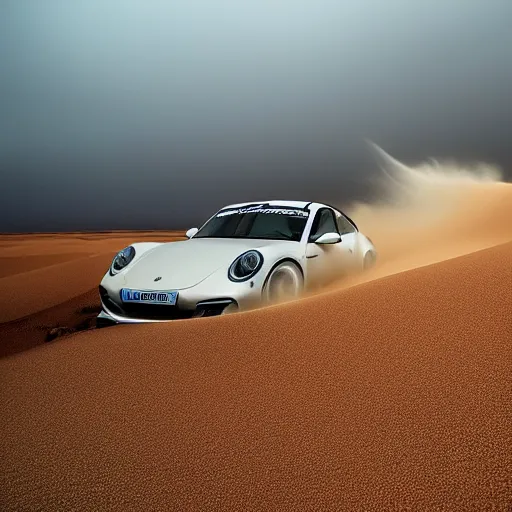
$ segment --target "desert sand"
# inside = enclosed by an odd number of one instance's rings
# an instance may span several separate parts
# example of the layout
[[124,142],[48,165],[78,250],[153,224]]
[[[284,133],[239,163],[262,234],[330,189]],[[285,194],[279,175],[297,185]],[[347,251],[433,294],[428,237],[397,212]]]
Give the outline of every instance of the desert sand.
[[99,301],[95,290],[115,251],[136,240],[177,240],[183,233],[136,233],[9,235],[0,236],[0,352],[1,406],[0,509],[5,510],[444,510],[511,510],[512,490],[512,185],[490,180],[435,177],[414,174],[406,202],[354,206],[352,215],[381,251],[376,269],[290,303],[222,317],[93,329]]

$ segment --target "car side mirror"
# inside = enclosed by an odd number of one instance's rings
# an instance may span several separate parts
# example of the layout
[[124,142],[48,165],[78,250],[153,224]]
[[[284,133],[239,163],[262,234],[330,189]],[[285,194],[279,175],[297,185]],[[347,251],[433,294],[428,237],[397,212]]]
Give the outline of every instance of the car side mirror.
[[198,228],[192,228],[188,230],[185,235],[186,235],[186,237],[190,239],[191,238],[198,232]]
[[330,233],[325,233],[318,238],[315,242],[317,244],[335,244],[340,242],[341,241],[341,237],[338,233],[332,232],[328,232]]

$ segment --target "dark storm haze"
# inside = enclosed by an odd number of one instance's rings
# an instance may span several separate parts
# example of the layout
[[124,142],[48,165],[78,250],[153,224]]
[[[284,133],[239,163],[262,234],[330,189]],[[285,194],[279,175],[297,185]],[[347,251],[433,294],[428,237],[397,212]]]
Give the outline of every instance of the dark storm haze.
[[379,172],[364,140],[370,138],[398,159],[411,163],[431,157],[456,159],[462,162],[484,161],[502,166],[506,180],[512,178],[512,2],[508,0],[307,0],[218,0],[132,1],[2,0],[0,10],[0,232],[123,229],[183,229],[199,224],[226,203],[276,198],[326,201],[342,206],[369,193],[371,177]]

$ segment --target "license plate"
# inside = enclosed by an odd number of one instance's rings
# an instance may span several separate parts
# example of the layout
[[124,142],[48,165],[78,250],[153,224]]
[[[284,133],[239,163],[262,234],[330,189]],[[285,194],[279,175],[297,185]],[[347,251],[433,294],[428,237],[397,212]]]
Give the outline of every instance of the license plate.
[[177,301],[178,293],[177,291],[154,291],[136,290],[123,288],[121,291],[121,298],[123,302],[134,303],[160,304],[171,305],[175,305]]

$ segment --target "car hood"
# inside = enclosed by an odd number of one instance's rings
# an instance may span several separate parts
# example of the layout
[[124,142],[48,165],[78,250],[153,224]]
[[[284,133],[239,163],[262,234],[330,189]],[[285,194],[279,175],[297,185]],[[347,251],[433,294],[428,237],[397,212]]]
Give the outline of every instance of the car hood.
[[157,290],[180,289],[188,288],[196,285],[223,267],[226,271],[233,260],[244,252],[251,249],[262,249],[270,248],[278,257],[281,248],[289,251],[291,244],[298,246],[298,242],[268,240],[240,239],[199,238],[183,241],[166,243],[158,246],[144,253],[125,273],[125,282],[128,287],[139,289],[153,289]]

